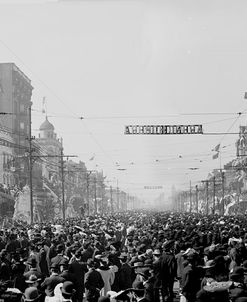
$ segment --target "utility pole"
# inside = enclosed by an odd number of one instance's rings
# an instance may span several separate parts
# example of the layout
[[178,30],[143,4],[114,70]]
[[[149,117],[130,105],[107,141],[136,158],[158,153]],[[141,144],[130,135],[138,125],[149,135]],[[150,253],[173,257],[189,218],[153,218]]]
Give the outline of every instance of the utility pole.
[[215,205],[216,191],[216,184],[215,175],[213,178],[213,214],[215,214]]
[[105,197],[104,192],[105,186],[104,188],[104,183],[103,170],[102,173],[102,180],[100,180],[101,190],[101,214],[105,213],[104,212],[104,195]]
[[32,127],[31,110],[31,104],[28,109],[29,117],[29,134],[28,138],[29,146],[28,157],[29,155],[29,178],[30,196],[30,215],[31,223],[32,225],[34,221],[33,204],[33,187],[32,174],[33,162],[32,151],[33,153],[32,142],[33,139],[32,134]]
[[181,191],[179,195],[180,199],[180,212],[183,213],[183,200],[182,193]]
[[189,202],[190,202],[189,209],[190,214],[192,211],[192,192],[191,183],[191,179],[190,182],[190,189]]
[[61,138],[61,173],[62,189],[62,210],[63,220],[65,220],[65,197],[64,180],[64,163],[63,156],[64,158],[63,149],[63,141]]
[[209,212],[209,208],[208,195],[208,186],[209,180],[204,180],[206,181],[202,181],[202,183],[205,183],[206,195],[206,205],[205,210],[207,216]]
[[86,186],[87,198],[88,216],[90,215],[90,208],[89,204],[90,206],[89,195],[89,181],[90,175],[87,171],[86,178]]
[[88,213],[88,217],[90,214],[90,205],[89,192],[89,188],[90,176],[93,171],[94,170],[89,170],[91,171],[87,171],[86,176],[86,185],[87,199]]
[[96,215],[97,213],[97,179],[95,174],[94,181],[94,209]]
[[[183,194],[184,198],[183,207],[183,212],[187,212],[187,200],[188,202],[187,193],[185,190]],[[185,209],[185,205],[186,203],[186,207]]]
[[111,209],[111,213],[113,213],[113,205],[112,192],[112,186],[110,186],[110,203]]
[[225,195],[224,188],[224,177],[225,179],[224,171],[221,170],[222,185],[222,207],[223,211],[222,215],[224,215],[225,210],[225,206],[224,195]]
[[116,187],[117,191],[116,194],[117,192],[117,210],[119,211],[120,210],[119,207],[119,191],[118,182],[118,178],[117,181],[117,189]]
[[199,211],[198,206],[198,185],[195,186],[196,190],[196,211],[198,214],[198,209]]

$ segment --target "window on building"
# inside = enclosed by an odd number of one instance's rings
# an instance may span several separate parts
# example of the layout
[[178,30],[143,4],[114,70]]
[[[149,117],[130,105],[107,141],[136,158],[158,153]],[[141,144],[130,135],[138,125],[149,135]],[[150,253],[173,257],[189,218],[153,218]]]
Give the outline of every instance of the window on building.
[[24,122],[20,122],[20,129],[23,130],[25,129],[25,125]]
[[20,104],[20,113],[25,113],[25,105],[24,104]]

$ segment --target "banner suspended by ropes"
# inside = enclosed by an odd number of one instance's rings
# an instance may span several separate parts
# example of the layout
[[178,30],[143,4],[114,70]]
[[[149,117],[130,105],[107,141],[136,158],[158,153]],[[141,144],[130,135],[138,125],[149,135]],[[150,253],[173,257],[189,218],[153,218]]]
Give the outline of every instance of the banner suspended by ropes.
[[123,132],[127,135],[175,135],[180,134],[178,135],[187,134],[203,134],[203,130],[202,125],[129,125],[125,126],[125,132]]
[[158,189],[163,189],[163,186],[144,186],[144,189],[155,189],[153,190]]

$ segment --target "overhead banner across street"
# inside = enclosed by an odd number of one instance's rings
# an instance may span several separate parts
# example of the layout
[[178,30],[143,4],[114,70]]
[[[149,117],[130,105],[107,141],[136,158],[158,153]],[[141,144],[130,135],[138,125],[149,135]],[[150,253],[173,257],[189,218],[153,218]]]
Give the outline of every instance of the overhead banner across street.
[[128,125],[126,126],[125,127],[125,134],[128,135],[169,135],[186,134],[203,134],[203,130],[202,125]]

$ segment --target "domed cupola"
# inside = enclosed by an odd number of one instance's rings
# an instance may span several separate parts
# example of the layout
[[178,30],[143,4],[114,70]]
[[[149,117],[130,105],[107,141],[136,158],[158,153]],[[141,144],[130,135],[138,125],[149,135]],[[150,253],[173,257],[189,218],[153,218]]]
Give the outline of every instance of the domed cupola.
[[46,119],[41,125],[39,129],[41,131],[47,130],[51,131],[50,130],[54,131],[55,128],[54,127],[48,120],[47,116]]
[[40,138],[54,138],[57,136],[54,133],[54,129],[55,129],[53,125],[49,122],[47,116],[46,119],[41,125],[39,129],[40,131]]

